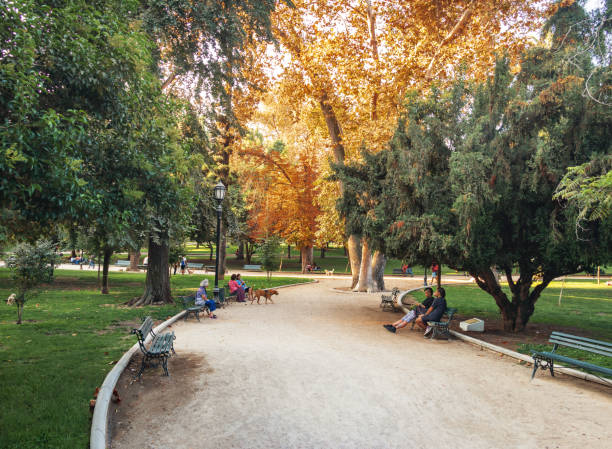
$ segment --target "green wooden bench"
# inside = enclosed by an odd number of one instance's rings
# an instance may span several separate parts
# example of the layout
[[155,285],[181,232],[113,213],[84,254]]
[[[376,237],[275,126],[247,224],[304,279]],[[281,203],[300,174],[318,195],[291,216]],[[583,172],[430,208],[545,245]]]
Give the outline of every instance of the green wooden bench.
[[220,298],[219,297],[220,306],[224,308],[226,304],[230,304],[231,299],[232,300],[236,301],[237,299],[237,294],[235,293],[230,293],[229,284],[226,284],[222,289],[221,287],[219,292]]
[[606,375],[612,377],[612,369],[564,356],[555,352],[559,346],[563,346],[582,350],[589,353],[597,354],[612,357],[612,343],[572,335],[560,332],[552,331],[548,342],[554,345],[552,351],[532,351],[532,356],[534,360],[534,368],[532,374],[532,380],[539,366],[543,370],[548,368],[552,376],[554,376],[554,362],[557,361],[566,364],[572,365],[592,371],[601,373]]
[[214,272],[216,267],[214,266],[216,265],[207,265],[209,266],[204,266],[204,271],[207,272]]
[[392,274],[394,275],[398,275],[414,277],[414,274],[412,274],[405,272],[400,268],[395,268],[392,270]]
[[249,264],[243,266],[243,270],[250,271],[261,271],[263,265]]
[[[451,308],[447,307],[440,321],[437,322],[429,321],[426,324],[432,328],[432,332],[430,333],[429,338],[432,339],[439,337],[444,337],[447,339],[450,337],[449,326],[453,316],[457,313],[458,309],[456,308]],[[414,329],[414,320],[412,326]]]
[[[143,355],[142,363],[139,371],[136,377],[140,378],[146,365],[152,361],[160,361],[164,370],[165,375],[169,376],[167,365],[167,360],[174,351],[173,343],[175,338],[174,332],[169,332],[161,334],[156,334],[153,329],[154,325],[152,318],[149,316],[144,318],[143,322],[139,328],[132,329],[131,333],[136,334],[141,351]],[[146,341],[149,334],[151,337],[148,347]]]
[[208,314],[209,313],[208,308],[204,305],[195,305],[195,295],[187,296],[179,297],[183,305],[185,312],[184,319],[185,322],[190,315],[194,315],[199,323],[200,320],[199,313],[203,311]]
[[202,270],[205,264],[188,262],[187,264],[187,268],[192,269]]
[[114,265],[121,267],[129,267],[130,265],[130,261],[128,260],[117,260],[115,264]]
[[392,289],[391,295],[381,295],[381,300],[380,307],[383,311],[388,309],[391,311],[395,311],[398,301],[398,296],[400,292],[399,288],[396,287]]

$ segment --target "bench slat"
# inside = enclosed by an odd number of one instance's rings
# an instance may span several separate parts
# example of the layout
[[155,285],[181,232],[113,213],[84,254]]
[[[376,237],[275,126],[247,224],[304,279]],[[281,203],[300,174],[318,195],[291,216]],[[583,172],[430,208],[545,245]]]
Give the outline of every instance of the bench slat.
[[584,344],[574,343],[570,341],[565,341],[559,340],[553,341],[553,339],[548,340],[552,343],[561,345],[566,347],[570,347],[576,349],[582,350],[587,352],[596,353],[601,355],[608,356],[612,357],[612,351],[600,348],[594,347],[591,345],[588,346]]
[[590,363],[564,356],[554,352],[534,352],[534,355],[538,355],[543,357],[552,359],[560,362],[582,367],[593,371],[597,371],[605,374],[612,375],[612,369],[607,368],[603,367]]
[[551,338],[555,337],[564,338],[572,340],[577,340],[598,345],[612,349],[612,343],[577,336],[560,332],[554,331],[551,334]]

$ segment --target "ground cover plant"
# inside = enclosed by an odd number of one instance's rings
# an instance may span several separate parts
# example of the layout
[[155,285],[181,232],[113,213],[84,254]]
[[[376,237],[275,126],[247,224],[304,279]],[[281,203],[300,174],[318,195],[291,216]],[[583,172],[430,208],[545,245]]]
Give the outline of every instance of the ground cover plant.
[[[591,280],[569,280],[564,283],[560,281],[554,281],[543,293],[538,301],[538,305],[531,321],[530,328],[542,328],[542,338],[549,339],[549,329],[558,330],[566,329],[569,333],[605,341],[612,342],[612,288],[604,283],[598,284]],[[475,285],[447,285],[445,290],[449,307],[458,307],[460,319],[476,317],[489,321],[500,321],[501,317],[498,309],[490,297]],[[559,348],[558,351],[562,354],[607,367],[612,368],[611,358],[568,348]],[[523,341],[517,345],[519,352],[531,354],[530,349],[551,349],[552,345],[532,344],[529,333],[506,333]],[[563,287],[563,292],[559,303],[561,287]],[[420,292],[416,298],[422,297]],[[502,287],[508,289],[507,284]]]
[[[90,425],[89,399],[118,359],[135,343],[135,338],[128,331],[146,315],[151,315],[156,320],[164,320],[181,310],[181,305],[150,306],[139,308],[126,307],[122,303],[142,293],[144,273],[111,273],[111,295],[101,295],[98,290],[97,273],[93,271],[56,270],[55,283],[41,286],[41,294],[25,305],[26,311],[22,325],[15,325],[15,306],[8,306],[3,302],[15,288],[7,269],[0,269],[0,347],[0,439],[0,447],[8,449],[83,448],[88,446]],[[214,276],[172,276],[172,291],[175,296],[193,294],[202,278],[208,278],[212,289]],[[280,285],[305,281],[289,278],[272,278],[270,282],[261,279],[246,277],[246,282],[257,287]]]

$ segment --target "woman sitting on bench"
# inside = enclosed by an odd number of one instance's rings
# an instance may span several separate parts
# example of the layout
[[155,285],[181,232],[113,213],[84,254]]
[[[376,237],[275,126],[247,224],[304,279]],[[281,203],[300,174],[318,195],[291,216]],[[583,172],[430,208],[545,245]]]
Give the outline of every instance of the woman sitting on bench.
[[243,288],[239,285],[236,279],[236,274],[232,274],[231,279],[228,284],[230,290],[230,294],[234,294],[235,293],[237,297],[237,302],[246,302],[245,297],[245,292]]
[[215,319],[218,317],[212,313],[216,310],[216,305],[214,300],[207,299],[206,287],[208,286],[208,281],[209,280],[205,279],[201,281],[200,286],[196,294],[195,301],[195,306],[206,306],[209,311],[209,318]]
[[245,282],[241,279],[241,274],[237,273],[239,274],[236,274],[236,281],[240,287],[244,290],[249,300],[253,300],[253,290],[252,288],[247,286]]

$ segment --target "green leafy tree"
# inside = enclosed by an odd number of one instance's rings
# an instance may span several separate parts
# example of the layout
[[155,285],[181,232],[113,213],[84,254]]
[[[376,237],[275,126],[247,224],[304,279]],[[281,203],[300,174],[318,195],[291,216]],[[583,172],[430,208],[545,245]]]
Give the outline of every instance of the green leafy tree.
[[271,272],[275,270],[278,251],[280,246],[280,238],[276,236],[272,236],[265,239],[258,245],[261,263],[263,267],[267,273],[267,279],[270,280]]
[[12,272],[12,277],[15,283],[17,290],[15,297],[14,302],[18,309],[18,317],[17,324],[21,324],[24,304],[35,295],[34,289],[41,284],[52,282],[54,267],[59,261],[59,257],[55,252],[55,248],[53,243],[49,241],[40,241],[35,244],[22,243],[16,246],[14,253],[8,260],[8,267]]

